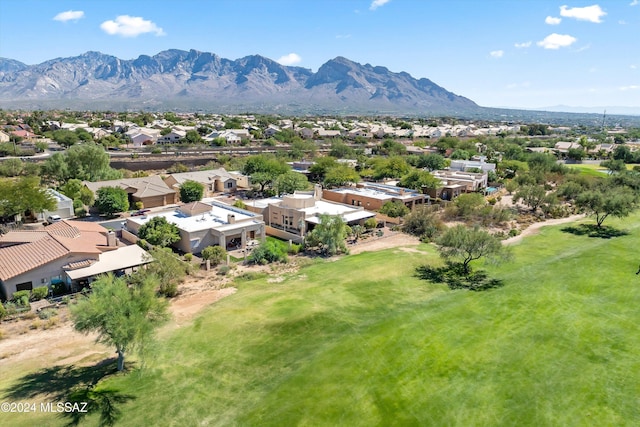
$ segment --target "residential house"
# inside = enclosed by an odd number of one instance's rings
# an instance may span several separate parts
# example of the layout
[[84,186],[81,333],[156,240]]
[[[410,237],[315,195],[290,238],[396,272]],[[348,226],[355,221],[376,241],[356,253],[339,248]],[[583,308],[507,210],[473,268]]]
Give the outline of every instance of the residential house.
[[263,135],[265,138],[269,138],[273,136],[277,133],[281,131],[281,129],[279,127],[272,124],[269,124],[267,128],[263,131]]
[[355,206],[361,206],[367,209],[377,211],[387,202],[399,202],[410,208],[429,202],[429,197],[423,193],[410,189],[383,184],[371,183],[360,183],[353,187],[345,187],[333,189],[327,189],[323,190],[323,198],[330,201]]
[[10,142],[10,135],[5,132],[0,130],[0,143],[3,143]]
[[576,142],[560,141],[554,145],[554,150],[558,152],[559,153],[563,153],[563,154],[567,153],[571,149],[583,149],[582,145]]
[[376,213],[367,211],[362,207],[357,207],[321,200],[323,193],[321,187],[317,186],[313,192],[296,192],[290,195],[265,199],[245,201],[247,209],[262,215],[266,224],[266,234],[280,238],[300,243],[303,239],[307,232],[311,231],[320,221],[320,214],[339,215],[347,225],[363,224],[369,218],[374,218]]
[[477,169],[486,172],[492,171],[496,169],[496,164],[492,163],[488,163],[483,159],[479,160],[451,160],[450,170],[457,171],[467,171],[471,169]]
[[78,290],[90,283],[96,275],[109,272],[127,272],[152,260],[147,253],[138,246],[125,246],[116,238],[115,233],[95,223],[80,221],[67,221],[63,220],[37,230],[10,231],[0,237],[0,291],[3,299],[10,299],[14,292],[62,283],[67,289]]
[[181,130],[172,130],[172,131],[164,135],[162,135],[158,138],[157,142],[158,144],[173,143],[177,143],[184,139],[186,135],[186,132]]
[[145,177],[133,178],[94,182],[83,181],[83,184],[95,194],[100,188],[107,187],[118,187],[123,189],[128,193],[130,206],[134,207],[137,202],[141,202],[145,208],[163,206],[176,203],[178,199],[175,189],[171,188],[164,182],[159,175]]
[[250,177],[237,172],[227,172],[223,167],[218,169],[170,174],[164,180],[167,186],[178,192],[181,185],[186,181],[194,181],[203,185],[205,189],[204,197],[209,197],[221,192],[226,193],[233,193],[239,189],[249,189],[251,186],[250,181]]
[[174,211],[142,216],[129,217],[126,221],[126,229],[134,234],[138,234],[141,226],[156,217],[163,217],[169,222],[174,224],[179,228],[180,240],[173,245],[182,252],[199,253],[206,247],[218,245],[229,250],[245,248],[250,240],[264,240],[265,234],[265,229],[262,215],[234,207],[218,202],[193,202],[181,206]]
[[446,170],[432,171],[432,175],[437,178],[445,185],[460,184],[464,186],[464,192],[475,192],[484,190],[488,184],[488,173],[484,172],[480,173]]

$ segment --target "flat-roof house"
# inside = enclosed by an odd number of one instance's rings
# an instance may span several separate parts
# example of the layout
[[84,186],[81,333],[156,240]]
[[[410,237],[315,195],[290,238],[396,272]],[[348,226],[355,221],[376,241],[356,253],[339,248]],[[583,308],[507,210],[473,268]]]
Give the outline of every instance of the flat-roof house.
[[446,185],[460,184],[464,186],[464,192],[473,192],[480,191],[486,188],[488,184],[488,173],[479,173],[459,171],[444,170],[432,171],[432,175],[440,180],[443,185],[448,186]]
[[298,243],[302,241],[305,234],[320,222],[319,214],[337,215],[341,217],[346,224],[353,225],[358,224],[362,225],[366,219],[375,217],[375,213],[367,211],[362,208],[321,200],[322,188],[316,187],[315,192],[296,192],[292,195],[256,200],[245,201],[248,210],[261,213],[265,221],[267,234],[287,240],[291,240]]
[[218,245],[229,250],[246,247],[247,242],[251,240],[263,240],[265,236],[265,226],[262,215],[214,201],[206,203],[200,202],[194,202],[183,205],[171,212],[165,212],[146,216],[130,217],[126,219],[126,229],[137,235],[141,226],[156,217],[164,217],[167,221],[176,225],[179,229],[180,239],[174,246],[183,252],[200,253],[205,247]]
[[217,168],[219,169],[169,174],[164,180],[167,186],[179,192],[180,186],[186,181],[194,181],[202,184],[205,189],[204,197],[209,197],[219,192],[230,193],[236,192],[238,188],[247,189],[251,188],[249,177],[238,172],[228,172],[223,168]]
[[327,189],[323,190],[323,199],[354,206],[361,206],[367,209],[374,210],[378,210],[387,202],[400,202],[410,208],[420,204],[428,203],[429,196],[415,190],[392,186],[383,184],[369,183],[360,183],[353,187],[345,187],[333,189]]
[[80,289],[91,281],[93,277],[101,273],[125,271],[146,263],[151,260],[147,253],[138,246],[123,246],[116,238],[115,233],[95,223],[80,221],[67,221],[63,220],[38,230],[28,230],[12,231],[0,236],[0,292],[3,299],[10,299],[14,292],[52,285],[58,282],[74,289]]
[[496,164],[492,163],[488,163],[483,160],[451,160],[450,170],[459,171],[467,171],[471,169],[478,169],[484,172],[488,172],[496,169]]
[[150,176],[144,177],[123,179],[95,182],[83,181],[84,185],[94,193],[99,189],[103,187],[118,187],[124,189],[129,195],[130,206],[134,206],[136,202],[142,202],[145,208],[157,207],[176,203],[178,199],[178,195],[174,189],[167,186],[160,176]]

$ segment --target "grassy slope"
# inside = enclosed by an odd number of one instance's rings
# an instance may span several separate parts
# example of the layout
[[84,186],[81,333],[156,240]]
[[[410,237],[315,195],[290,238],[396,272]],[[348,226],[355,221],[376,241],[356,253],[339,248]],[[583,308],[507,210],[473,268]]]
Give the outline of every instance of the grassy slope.
[[426,284],[411,276],[416,265],[437,259],[431,247],[421,245],[422,254],[395,250],[367,253],[309,267],[277,284],[260,280],[242,284],[238,293],[211,306],[190,326],[164,336],[144,371],[108,380],[107,384],[137,397],[123,406],[122,425],[475,425],[638,425],[640,421],[640,330],[640,279],[634,274],[639,261],[635,252],[640,242],[640,214],[621,222],[609,222],[631,234],[608,240],[563,233],[560,227],[547,228],[514,247],[514,262],[497,267],[485,267],[506,282],[506,287],[482,293],[446,290],[443,286]]

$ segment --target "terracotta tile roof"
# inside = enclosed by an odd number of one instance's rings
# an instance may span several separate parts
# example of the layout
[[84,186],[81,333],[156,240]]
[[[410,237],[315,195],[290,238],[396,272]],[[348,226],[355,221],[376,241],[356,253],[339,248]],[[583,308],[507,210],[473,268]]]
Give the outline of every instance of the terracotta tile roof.
[[0,244],[14,244],[0,249],[0,279],[6,280],[50,262],[68,254],[99,254],[112,248],[107,247],[106,229],[98,224],[81,221],[61,221],[50,225],[42,230],[36,230],[12,231],[0,237]]
[[6,280],[12,278],[65,256],[69,254],[69,250],[50,235],[47,235],[39,240],[4,248],[0,248],[0,280]]
[[150,197],[169,194],[175,194],[175,191],[167,186],[160,176],[155,175],[146,177],[133,178],[95,182],[83,181],[85,186],[95,193],[99,189],[103,187],[120,187],[131,193],[136,197]]
[[12,231],[0,236],[0,246],[6,246],[12,244],[27,243],[39,240],[49,235],[46,231]]
[[75,262],[72,262],[67,264],[62,267],[63,269],[68,271],[77,269],[81,268],[85,268],[90,266],[94,264],[97,260],[94,260],[88,259],[86,260],[79,261]]

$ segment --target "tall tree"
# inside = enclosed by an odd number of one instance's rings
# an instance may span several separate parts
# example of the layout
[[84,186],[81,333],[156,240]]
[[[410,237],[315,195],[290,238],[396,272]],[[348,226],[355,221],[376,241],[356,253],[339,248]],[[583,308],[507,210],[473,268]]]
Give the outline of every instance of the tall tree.
[[204,193],[204,187],[201,183],[191,180],[186,180],[180,187],[180,200],[185,203],[188,203],[202,200]]
[[94,204],[100,212],[109,216],[112,216],[117,213],[127,211],[129,207],[128,195],[124,189],[117,187],[110,187],[103,187],[97,190],[96,195],[96,199]]
[[17,180],[9,179],[4,179],[0,180],[0,217],[11,217],[19,214],[32,213],[38,213],[47,210],[54,210],[56,206],[55,198],[45,188],[41,187],[39,177],[33,176],[22,177]]
[[141,226],[138,232],[138,236],[142,239],[144,239],[153,245],[164,247],[166,247],[180,240],[180,235],[178,227],[174,224],[169,222],[162,216],[153,217],[153,218]]
[[77,304],[69,306],[75,329],[83,333],[98,332],[97,341],[106,345],[115,346],[118,357],[118,371],[124,370],[125,354],[129,351],[143,348],[152,338],[155,329],[169,317],[166,302],[155,296],[155,283],[149,280],[141,285],[130,287],[122,277],[117,278],[110,274],[102,277],[92,283],[92,292],[88,297],[80,299]]
[[301,190],[307,190],[309,187],[309,183],[305,175],[294,171],[289,171],[285,173],[278,176],[275,180],[274,187],[278,195],[292,194],[296,191]]
[[322,214],[318,216],[320,221],[312,231],[308,233],[305,239],[305,246],[308,248],[319,248],[324,255],[332,256],[341,253],[349,253],[346,247],[345,240],[349,233],[347,225],[340,216]]
[[477,227],[472,229],[462,225],[457,225],[446,230],[442,235],[438,241],[440,255],[447,260],[461,261],[465,275],[470,272],[469,265],[471,261],[479,259],[483,257],[496,258],[505,255],[505,250],[501,243],[498,239],[487,232]]
[[576,199],[576,205],[589,214],[595,215],[597,227],[601,227],[606,218],[610,216],[621,218],[628,216],[636,207],[636,198],[633,193],[629,189],[622,187],[612,187],[608,189],[600,188],[592,190],[588,190],[578,195]]

